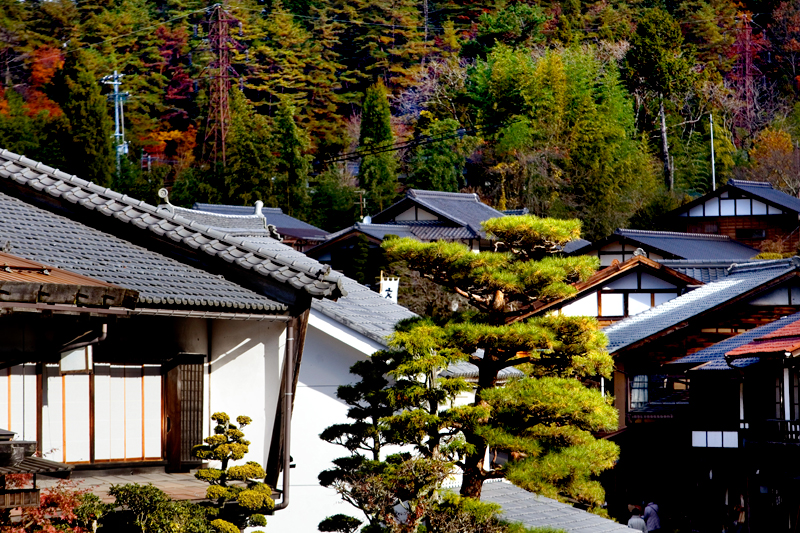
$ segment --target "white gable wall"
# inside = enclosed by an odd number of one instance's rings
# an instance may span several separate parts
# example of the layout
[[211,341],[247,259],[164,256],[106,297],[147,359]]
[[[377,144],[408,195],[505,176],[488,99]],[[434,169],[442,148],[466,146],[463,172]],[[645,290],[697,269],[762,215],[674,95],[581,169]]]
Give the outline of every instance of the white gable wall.
[[241,415],[251,417],[252,423],[244,429],[246,439],[250,441],[249,452],[239,464],[249,461],[256,461],[263,465],[267,462],[277,407],[280,396],[286,338],[286,322],[266,321],[213,320],[212,325],[210,362],[207,366],[207,397],[203,404],[207,407],[206,422],[209,426],[204,428],[204,436],[210,435],[210,414],[217,412],[225,412],[234,420]]
[[354,363],[385,347],[376,342],[312,309],[310,316],[293,411],[291,455],[296,466],[290,473],[291,494],[289,507],[268,517],[268,530],[315,532],[320,521],[330,515],[341,513],[365,520],[354,507],[344,502],[334,490],[320,486],[318,480],[319,472],[333,467],[332,460],[350,454],[344,448],[322,441],[318,435],[333,423],[347,423],[347,405],[335,397],[338,385],[356,383],[359,377],[350,374],[349,369]]

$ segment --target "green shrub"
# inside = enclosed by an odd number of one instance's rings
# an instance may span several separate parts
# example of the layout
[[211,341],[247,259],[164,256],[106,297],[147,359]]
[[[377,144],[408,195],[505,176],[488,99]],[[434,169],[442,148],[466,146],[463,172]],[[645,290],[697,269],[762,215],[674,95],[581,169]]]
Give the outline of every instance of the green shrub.
[[240,529],[235,525],[227,521],[220,519],[216,519],[210,523],[213,530],[217,533],[240,533]]

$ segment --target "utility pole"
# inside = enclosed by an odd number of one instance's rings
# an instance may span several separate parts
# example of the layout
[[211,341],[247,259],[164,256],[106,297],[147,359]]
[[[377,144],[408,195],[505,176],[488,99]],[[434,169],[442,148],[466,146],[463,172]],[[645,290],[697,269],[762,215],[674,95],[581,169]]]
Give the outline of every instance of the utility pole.
[[119,177],[121,172],[121,155],[127,155],[128,151],[128,146],[125,139],[124,128],[124,112],[123,105],[130,93],[119,91],[121,80],[124,75],[115,70],[113,75],[104,76],[100,81],[105,84],[113,85],[114,93],[108,96],[109,100],[114,102],[115,133],[114,134],[117,176]]
[[210,157],[215,164],[220,159],[224,167],[226,163],[226,139],[230,124],[230,112],[229,97],[232,78],[240,78],[231,64],[231,49],[239,49],[239,44],[230,35],[230,25],[239,25],[239,21],[230,15],[227,11],[224,4],[215,4],[210,11],[208,22],[209,26],[209,46],[214,58],[207,69],[211,70],[209,88],[209,106],[203,152],[205,153],[206,145],[211,144]]
[[716,191],[715,170],[715,163],[714,142],[713,119],[713,114],[710,114],[709,117],[710,123],[711,145],[711,159],[712,187],[712,191]]

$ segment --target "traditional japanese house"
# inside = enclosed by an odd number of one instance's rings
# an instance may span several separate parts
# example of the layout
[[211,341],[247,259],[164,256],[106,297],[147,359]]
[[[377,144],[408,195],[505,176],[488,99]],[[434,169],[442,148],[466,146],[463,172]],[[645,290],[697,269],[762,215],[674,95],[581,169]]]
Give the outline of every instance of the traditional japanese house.
[[[686,429],[691,411],[689,401],[693,384],[684,372],[667,364],[736,335],[800,311],[800,258],[755,262],[731,266],[724,278],[708,283],[663,304],[611,325],[604,330],[609,340],[608,349],[616,361],[612,388],[619,413],[620,432],[612,438],[621,445],[622,455],[611,484],[609,503],[616,516],[624,516],[625,500],[655,497],[674,500],[670,503],[688,513],[694,506],[688,498],[695,493],[681,483],[681,477],[673,474],[686,471],[683,463],[691,448],[691,433]],[[648,469],[647,476],[642,476],[638,469],[646,463]]]
[[644,255],[637,255],[623,262],[615,261],[611,265],[600,270],[586,281],[574,284],[577,291],[573,296],[552,302],[537,309],[537,314],[553,312],[569,316],[596,316],[602,328],[627,317],[638,314],[673,299],[702,284],[700,281],[645,257]]
[[757,182],[731,179],[723,186],[669,213],[662,218],[662,224],[667,228],[677,231],[691,233],[723,235],[754,248],[760,248],[769,240],[786,252],[795,252],[800,238],[800,199],[773,188],[771,184],[766,182]]
[[[12,273],[28,272],[53,279],[53,272],[68,271],[100,283],[81,283],[71,304],[47,301],[52,290],[31,291],[30,301],[4,304],[0,324],[0,399],[8,397],[8,409],[0,409],[0,423],[25,436],[38,436],[43,454],[82,469],[149,467],[185,469],[196,464],[190,448],[211,432],[210,414],[219,411],[250,416],[254,422],[246,429],[251,445],[246,459],[265,463],[271,485],[288,464],[289,451],[282,446],[289,427],[292,395],[301,359],[312,298],[336,298],[345,294],[339,274],[276,241],[267,239],[256,245],[182,217],[169,206],[158,208],[6,151],[0,153],[0,248],[34,264],[7,264]],[[126,295],[139,293],[134,305]]]
[[660,231],[617,229],[614,233],[603,239],[569,251],[570,255],[592,255],[599,258],[601,266],[608,266],[614,261],[624,262],[637,254],[644,255],[649,258],[658,261],[666,259],[711,260],[747,260],[757,255],[759,250],[736,241],[726,235],[706,235],[694,233],[681,233]]
[[328,235],[326,241],[308,250],[308,255],[347,274],[351,271],[354,255],[359,247],[367,248],[368,282],[377,277],[384,261],[379,246],[387,234],[412,238],[425,242],[440,240],[460,242],[475,250],[489,249],[490,243],[482,229],[480,222],[505,215],[481,202],[476,194],[454,193],[409,189],[404,198],[377,214],[338,232]]
[[670,363],[671,372],[684,371],[691,385],[688,414],[681,428],[684,443],[692,443],[686,454],[685,476],[702,494],[702,500],[710,508],[718,511],[709,526],[724,526],[734,517],[738,520],[740,515],[749,531],[797,531],[800,506],[800,469],[797,464],[797,454],[800,449],[800,403],[797,358],[800,353],[800,312],[740,334]]

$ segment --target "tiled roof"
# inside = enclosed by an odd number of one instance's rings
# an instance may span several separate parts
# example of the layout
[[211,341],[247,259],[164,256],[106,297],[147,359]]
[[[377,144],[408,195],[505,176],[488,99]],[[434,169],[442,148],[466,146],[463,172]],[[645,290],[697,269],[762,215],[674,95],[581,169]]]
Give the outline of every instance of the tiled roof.
[[746,355],[776,353],[793,352],[800,349],[800,323],[792,321],[776,330],[767,332],[748,343],[737,347],[724,354],[729,357],[737,357]]
[[631,240],[639,242],[656,249],[661,250],[677,258],[700,260],[742,260],[751,258],[761,252],[753,248],[744,245],[732,240],[728,236],[716,235],[623,229],[617,229],[615,234],[623,236]]
[[577,250],[591,245],[592,243],[590,241],[583,239],[579,238],[574,240],[573,240],[564,245],[563,249],[563,253],[570,254]]
[[476,194],[456,193],[408,189],[405,198],[381,212],[372,217],[376,223],[384,223],[389,221],[411,204],[416,204],[460,226],[469,228],[477,234],[482,235],[481,221],[504,216],[502,212],[494,209],[480,201]]
[[[692,365],[699,370],[731,370],[725,360],[725,354],[750,343],[755,339],[767,336],[774,331],[779,330],[790,324],[800,325],[800,312],[781,318],[765,325],[744,332],[724,340],[718,343],[672,362],[673,365]],[[758,357],[740,358],[733,361],[735,367],[744,367],[759,361]]]
[[800,258],[773,260],[733,266],[728,276],[721,280],[704,285],[686,294],[643,312],[627,318],[608,327],[604,331],[609,340],[607,349],[610,353],[614,353],[625,347],[676,325],[683,321],[716,307],[796,269]]
[[[460,361],[449,365],[448,368],[441,373],[441,377],[459,377],[468,380],[476,380],[479,376],[479,368],[473,363],[466,361]],[[497,377],[499,381],[507,380],[513,378],[520,378],[526,376],[522,371],[514,367],[507,367],[499,371]],[[475,352],[480,358],[483,354],[483,350],[480,349]]]
[[726,277],[730,268],[734,263],[741,265],[750,263],[761,262],[761,260],[752,260],[748,261],[734,260],[694,260],[682,259],[680,260],[656,260],[661,264],[704,283],[708,283],[722,279]]
[[500,482],[484,482],[482,489],[480,501],[499,504],[502,508],[501,518],[510,522],[521,523],[529,528],[539,527],[544,528],[548,527],[564,530],[570,533],[623,533],[632,531],[627,526],[543,496],[528,492],[504,480]]
[[0,246],[8,245],[10,251],[29,260],[64,269],[140,292],[138,306],[153,307],[229,308],[273,312],[283,312],[288,308],[282,304],[220,277],[187,265],[114,236],[0,193]]
[[341,274],[330,272],[330,267],[311,260],[298,261],[291,248],[287,246],[270,250],[247,243],[244,239],[190,220],[168,208],[159,208],[107,189],[5,150],[0,152],[0,182],[14,182],[19,186],[78,205],[89,211],[100,213],[172,241],[190,250],[198,250],[210,256],[217,257],[264,277],[270,278],[316,297],[339,297],[344,293],[340,283]]
[[340,298],[336,301],[326,300],[312,300],[312,308],[317,311],[387,347],[388,338],[393,333],[395,324],[400,320],[418,315],[384,297],[378,293],[348,277],[343,277],[343,284],[348,296]]
[[501,212],[505,215],[510,216],[514,216],[525,215],[529,214],[529,210],[527,207],[519,209],[502,210]]
[[286,214],[279,208],[271,208],[261,207],[262,216],[259,215],[256,208],[247,206],[237,206],[195,203],[191,210],[175,207],[176,212],[189,219],[194,220],[209,227],[252,230],[258,233],[266,233],[266,224],[274,225],[281,234],[311,240],[324,240],[328,232]]
[[752,195],[795,212],[800,213],[800,199],[773,188],[772,184],[765,182],[758,182],[732,179],[727,181],[727,185],[743,190]]

